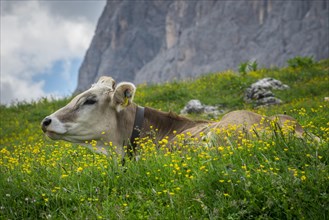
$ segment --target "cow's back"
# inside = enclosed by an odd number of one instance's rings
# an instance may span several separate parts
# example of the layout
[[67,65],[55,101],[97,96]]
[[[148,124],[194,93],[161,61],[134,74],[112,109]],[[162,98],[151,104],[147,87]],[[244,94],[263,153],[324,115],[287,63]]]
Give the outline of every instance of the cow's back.
[[302,138],[304,133],[304,129],[302,127],[295,118],[292,117],[288,115],[287,115],[280,114],[276,115],[269,117],[269,119],[278,125],[279,125],[280,129],[287,130],[293,130],[295,133],[297,137]]
[[237,129],[244,129],[248,130],[254,126],[260,126],[265,123],[266,123],[265,117],[260,115],[256,113],[245,110],[238,110],[226,114],[216,125],[217,128],[229,128],[233,126],[237,127]]

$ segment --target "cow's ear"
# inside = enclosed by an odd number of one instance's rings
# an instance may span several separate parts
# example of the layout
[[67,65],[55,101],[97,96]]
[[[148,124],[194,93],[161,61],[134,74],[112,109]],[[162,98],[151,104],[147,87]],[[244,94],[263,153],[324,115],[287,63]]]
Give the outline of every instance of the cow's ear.
[[136,88],[132,83],[122,82],[124,83],[119,83],[116,87],[114,92],[112,102],[118,112],[122,110],[131,104],[133,100],[135,94]]

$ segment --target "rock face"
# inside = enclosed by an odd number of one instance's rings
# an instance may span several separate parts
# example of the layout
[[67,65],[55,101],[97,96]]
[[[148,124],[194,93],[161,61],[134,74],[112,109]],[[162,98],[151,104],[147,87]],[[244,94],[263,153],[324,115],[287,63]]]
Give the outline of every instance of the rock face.
[[239,63],[251,60],[256,60],[260,66],[280,66],[285,65],[286,60],[295,56],[312,56],[316,59],[329,58],[329,0],[288,0],[284,1],[270,0],[219,1],[215,0],[199,1],[182,0],[178,1],[171,0],[161,1],[138,0],[140,1],[122,0],[120,1],[108,1],[106,6],[99,20],[96,32],[79,71],[79,75],[77,91],[85,90],[102,75],[110,75],[118,81],[131,81],[135,83],[154,82],[161,82],[175,79],[190,78],[204,73],[221,71],[237,67]]
[[284,84],[280,81],[272,78],[264,78],[260,80],[259,80],[255,83],[253,83],[250,87],[246,89],[245,94],[244,101],[250,103],[254,103],[258,106],[266,106],[270,105],[281,104],[282,102],[280,99],[276,98],[272,91],[270,90],[282,90],[289,89],[289,86]]

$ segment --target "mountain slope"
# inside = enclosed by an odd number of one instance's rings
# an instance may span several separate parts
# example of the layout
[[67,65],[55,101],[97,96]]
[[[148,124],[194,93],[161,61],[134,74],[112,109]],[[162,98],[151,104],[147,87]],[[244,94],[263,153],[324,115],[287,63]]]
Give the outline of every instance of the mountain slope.
[[286,60],[295,56],[313,56],[317,60],[329,57],[329,4],[327,0],[307,1],[297,1],[293,0],[281,1],[270,0],[226,1],[191,1],[187,0],[179,1],[150,1],[146,0],[138,1],[122,0],[124,1],[108,1],[103,13],[99,20],[95,35],[79,71],[79,77],[77,91],[85,90],[102,75],[111,75],[118,81],[132,81],[136,83],[153,82],[164,82],[170,80],[194,77],[204,73],[221,71],[237,67],[240,62],[250,60],[256,60],[260,65],[270,67],[271,65],[282,66]]

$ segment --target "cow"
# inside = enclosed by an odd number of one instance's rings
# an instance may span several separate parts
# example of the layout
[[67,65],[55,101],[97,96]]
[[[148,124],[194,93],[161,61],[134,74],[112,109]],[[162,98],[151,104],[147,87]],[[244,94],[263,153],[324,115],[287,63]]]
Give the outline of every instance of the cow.
[[142,138],[147,136],[151,130],[155,130],[155,142],[165,138],[169,144],[175,140],[178,134],[188,134],[192,137],[200,137],[200,134],[206,134],[202,137],[210,137],[217,129],[225,129],[236,125],[236,132],[254,133],[257,131],[270,127],[271,122],[275,121],[280,126],[287,124],[291,126],[295,135],[302,138],[305,132],[300,124],[293,118],[284,114],[270,117],[266,117],[250,111],[240,110],[230,112],[223,116],[219,122],[212,122],[204,120],[192,120],[183,116],[170,112],[164,112],[148,107],[143,107],[139,106],[133,102],[136,89],[134,84],[127,82],[122,82],[118,84],[110,77],[102,76],[91,88],[73,98],[67,105],[48,116],[43,119],[41,123],[42,131],[50,138],[54,140],[65,140],[71,142],[83,144],[95,141],[98,145],[91,148],[101,153],[107,154],[111,146],[115,146],[115,152],[124,158],[126,153],[125,146],[135,150],[136,146],[135,138]]

